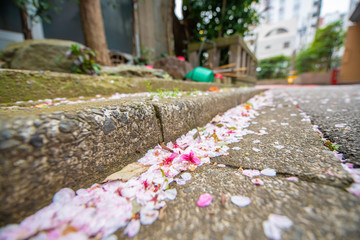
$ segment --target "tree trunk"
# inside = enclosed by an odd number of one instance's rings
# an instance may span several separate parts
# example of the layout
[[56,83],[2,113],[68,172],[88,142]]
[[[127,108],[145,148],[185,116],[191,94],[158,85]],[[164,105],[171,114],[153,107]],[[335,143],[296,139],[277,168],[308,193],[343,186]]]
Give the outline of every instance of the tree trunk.
[[173,18],[172,20],[174,9],[174,0],[170,0],[169,2],[168,0],[168,6],[167,23],[167,28],[166,33],[167,38],[168,52],[169,56],[173,56],[174,55],[173,50],[172,41],[172,37],[173,33],[172,28]]
[[222,30],[223,26],[222,25],[224,20],[226,9],[226,2],[228,1],[224,0],[222,2],[221,16],[220,20],[221,24],[221,28],[219,30],[218,34],[218,38],[221,38],[223,34],[223,28]]
[[30,28],[29,27],[28,18],[28,14],[26,10],[25,3],[24,5],[24,9],[20,8],[21,22],[22,27],[22,31],[26,40],[31,39],[33,39],[32,33]]
[[96,62],[102,65],[111,65],[110,57],[109,56],[104,27],[103,19],[101,9],[100,0],[80,0],[79,4],[81,19],[83,32],[86,46],[87,46],[96,52]]

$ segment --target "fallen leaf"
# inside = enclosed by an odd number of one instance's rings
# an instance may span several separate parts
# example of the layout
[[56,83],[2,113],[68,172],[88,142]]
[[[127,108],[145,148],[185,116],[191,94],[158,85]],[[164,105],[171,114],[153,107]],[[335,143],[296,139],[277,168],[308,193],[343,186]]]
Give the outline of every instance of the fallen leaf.
[[216,87],[210,87],[208,91],[215,92],[220,92],[220,90]]
[[165,210],[167,207],[167,205],[164,206],[164,207],[160,209],[158,219],[160,220],[164,219],[165,215]]
[[165,150],[170,151],[172,154],[174,151],[166,146],[164,142],[163,141],[160,145],[162,149],[163,148]]
[[138,177],[139,176],[150,168],[150,165],[144,165],[140,163],[136,162],[135,162],[128,165],[121,170],[117,172],[110,175],[111,176],[106,177],[103,183],[106,182],[119,180],[126,181],[134,177]]
[[78,231],[75,227],[71,226],[68,226],[67,228],[63,230],[62,235],[63,236],[64,236],[70,233],[74,232],[78,232]]
[[226,197],[223,193],[221,196],[221,203],[222,207],[225,207],[226,199]]

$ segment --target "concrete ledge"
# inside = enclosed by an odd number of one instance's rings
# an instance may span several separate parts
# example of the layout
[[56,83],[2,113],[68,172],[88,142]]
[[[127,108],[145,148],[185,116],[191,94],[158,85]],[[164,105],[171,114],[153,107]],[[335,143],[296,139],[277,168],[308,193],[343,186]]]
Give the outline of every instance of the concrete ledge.
[[243,89],[232,92],[218,93],[210,93],[206,96],[189,97],[155,102],[144,99],[136,99],[129,101],[106,101],[90,105],[67,106],[50,108],[45,111],[39,110],[0,115],[0,181],[1,193],[0,224],[15,222],[49,204],[54,193],[65,186],[75,189],[89,186],[141,157],[147,150],[162,142],[172,141],[195,127],[199,127],[210,121],[215,115],[244,102],[263,90]]

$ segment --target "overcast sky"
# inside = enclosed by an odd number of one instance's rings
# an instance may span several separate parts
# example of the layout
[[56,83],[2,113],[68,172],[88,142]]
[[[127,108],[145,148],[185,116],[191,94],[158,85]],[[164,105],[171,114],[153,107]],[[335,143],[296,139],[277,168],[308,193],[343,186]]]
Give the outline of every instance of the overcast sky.
[[322,3],[321,16],[323,16],[328,13],[336,12],[337,11],[342,12],[340,13],[346,12],[349,10],[350,0],[322,0]]
[[[351,0],[322,0],[322,3],[321,16],[324,16],[325,14],[334,12],[338,11],[342,13],[343,12],[347,12],[349,7],[350,1]],[[182,0],[176,0],[176,5],[175,12],[177,16],[181,19],[182,19],[182,12],[181,10]],[[304,0],[307,1],[309,0]]]

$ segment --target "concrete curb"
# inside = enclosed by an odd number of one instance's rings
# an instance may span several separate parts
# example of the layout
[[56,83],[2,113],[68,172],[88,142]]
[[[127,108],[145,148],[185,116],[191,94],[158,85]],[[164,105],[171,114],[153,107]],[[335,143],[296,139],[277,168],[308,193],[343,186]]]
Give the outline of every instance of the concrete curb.
[[104,179],[108,175],[137,160],[149,149],[164,141],[172,141],[193,128],[203,126],[216,115],[242,103],[264,90],[250,89],[240,89],[235,91],[220,93],[211,93],[207,95],[166,100],[155,102],[142,99],[107,101],[88,106],[71,106],[67,110],[66,106],[60,111],[55,107],[48,109],[52,112],[35,111],[28,114],[0,115],[0,157],[1,161],[0,176],[1,197],[0,218],[0,224],[16,222],[49,204],[54,193],[65,186],[75,189],[89,186]]

